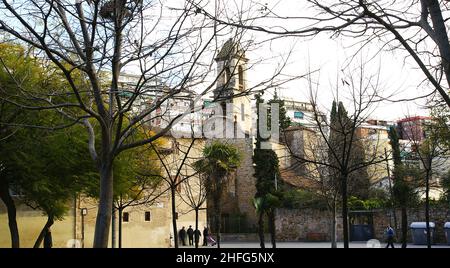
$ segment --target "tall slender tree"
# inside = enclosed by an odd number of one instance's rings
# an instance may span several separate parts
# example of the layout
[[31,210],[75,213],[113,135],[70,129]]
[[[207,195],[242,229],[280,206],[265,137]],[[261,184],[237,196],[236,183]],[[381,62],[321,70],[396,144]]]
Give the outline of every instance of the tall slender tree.
[[[270,137],[264,140],[261,136],[260,125],[261,115],[266,113],[260,113],[260,104],[265,103],[259,94],[255,96],[257,108],[257,135],[253,158],[256,181],[256,191],[254,201],[255,208],[258,215],[258,231],[261,248],[265,248],[264,229],[264,215],[267,215],[272,246],[274,249],[276,246],[275,221],[275,209],[279,201],[276,194],[277,188],[277,178],[280,178],[279,163],[278,157],[274,150],[261,148],[261,142],[266,142],[270,140]],[[278,98],[276,91],[275,90],[274,98],[267,103],[272,104],[278,104],[279,118],[273,118],[271,112],[267,113],[267,123],[269,129],[272,120],[278,120],[280,130],[283,131],[290,125],[290,119],[286,115],[286,111],[284,107],[284,102]]]
[[411,178],[414,178],[418,176],[416,170],[412,168],[405,165],[402,161],[401,152],[399,143],[399,139],[397,131],[394,127],[390,127],[389,132],[389,138],[392,149],[392,157],[394,162],[393,179],[393,190],[394,200],[396,204],[400,207],[401,211],[401,221],[402,237],[401,235],[402,248],[407,248],[408,221],[408,216],[407,211],[411,204],[415,194],[414,191],[414,187]]

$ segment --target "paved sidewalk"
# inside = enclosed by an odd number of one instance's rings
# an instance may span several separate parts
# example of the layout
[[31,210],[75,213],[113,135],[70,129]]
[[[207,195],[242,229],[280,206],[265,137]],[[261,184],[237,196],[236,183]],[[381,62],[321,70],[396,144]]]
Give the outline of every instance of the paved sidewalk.
[[[330,248],[330,242],[277,242],[277,248]],[[221,245],[222,248],[259,248],[259,242],[222,242]],[[370,248],[385,247],[386,243],[382,242],[380,244],[376,243],[358,242],[350,242],[350,248]],[[408,244],[408,248],[426,248],[426,245],[418,245]],[[450,245],[432,245],[432,248],[450,248]],[[343,248],[343,243],[339,241],[338,248]],[[266,247],[270,249],[271,245],[270,242],[266,243]],[[401,244],[395,244],[395,248],[401,248]],[[208,246],[208,248],[212,248],[212,246]]]

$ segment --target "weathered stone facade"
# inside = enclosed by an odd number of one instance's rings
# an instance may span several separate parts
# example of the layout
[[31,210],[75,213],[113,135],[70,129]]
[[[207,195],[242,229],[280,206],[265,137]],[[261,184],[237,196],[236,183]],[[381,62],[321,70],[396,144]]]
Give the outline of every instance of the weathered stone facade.
[[[329,241],[331,232],[331,215],[327,210],[309,209],[277,209],[276,214],[276,233],[278,241],[297,241],[320,240],[324,240]],[[342,220],[338,216],[338,225],[337,223],[338,231],[338,240],[342,238]],[[311,239],[311,237],[317,237],[317,239]]]
[[[227,223],[226,217],[233,217],[237,215],[245,215],[247,230],[256,230],[257,222],[257,217],[255,209],[252,202],[256,192],[256,179],[254,175],[253,159],[254,141],[252,138],[246,138],[244,139],[223,139],[220,141],[236,146],[240,151],[242,155],[242,161],[236,172],[230,177],[227,189],[223,194],[222,199],[222,212],[223,222]],[[294,172],[295,180],[299,180],[308,168],[308,165],[300,165],[297,160],[293,160],[285,143],[272,143],[271,146],[278,156],[280,160],[281,176],[280,181],[286,181],[286,175],[284,171]],[[290,130],[286,139],[291,145],[291,149],[299,152],[303,151],[302,145],[305,140],[309,142],[314,139],[312,131],[298,127]],[[214,213],[212,207],[212,202],[208,202],[208,213]],[[208,216],[209,220],[212,217]],[[309,172],[311,175],[313,172]]]
[[[245,215],[246,220],[246,224],[251,226],[256,224],[256,213],[252,201],[256,191],[252,155],[253,157],[253,141],[250,137],[245,139],[225,139],[221,141],[233,145],[240,151],[242,158],[241,163],[234,174],[230,176],[226,191],[223,192],[222,197],[222,216],[224,217],[240,215]],[[211,221],[213,212],[214,214],[213,204],[212,202],[208,202],[208,217],[210,223]]]
[[[330,214],[327,210],[309,209],[277,209],[276,223],[277,239],[280,241],[314,241],[322,240],[329,241],[331,232],[331,221]],[[435,243],[445,243],[445,236],[443,227],[445,222],[450,221],[450,210],[441,208],[433,208],[430,212],[430,220],[436,224],[435,239]],[[390,210],[381,210],[373,212],[374,239],[384,240],[384,233],[386,228],[391,222],[394,226],[393,216]],[[424,221],[425,214],[423,209],[410,209],[408,212],[408,226],[410,226],[411,222]],[[338,241],[342,240],[342,217],[339,215],[337,219],[337,237]],[[397,211],[397,236],[400,237],[401,230],[400,227],[401,224],[400,211]],[[408,241],[412,242],[411,234],[408,230]]]

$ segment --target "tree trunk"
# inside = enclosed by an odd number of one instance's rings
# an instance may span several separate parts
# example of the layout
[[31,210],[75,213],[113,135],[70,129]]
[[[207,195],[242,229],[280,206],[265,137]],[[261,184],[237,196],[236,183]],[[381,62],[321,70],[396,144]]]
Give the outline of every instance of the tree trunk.
[[119,221],[118,226],[118,248],[122,248],[122,230],[123,214],[123,208],[121,207],[119,207],[118,212]]
[[8,222],[11,238],[11,247],[14,248],[19,248],[20,246],[20,242],[18,228],[16,218],[16,209],[14,201],[11,196],[10,196],[8,183],[1,183],[0,188],[0,198],[4,203],[7,209],[8,217]]
[[[195,230],[198,231],[198,220],[199,208],[197,208],[199,207],[195,208]],[[196,234],[194,235],[195,243],[195,248],[198,248],[198,245],[200,240],[200,236],[199,235],[197,240],[196,238]]]
[[344,248],[349,248],[349,244],[348,225],[348,218],[347,199],[347,181],[348,175],[343,173],[342,178],[342,186],[341,184],[342,192],[342,208],[343,232],[343,236]]
[[272,248],[276,248],[276,237],[275,220],[275,209],[271,209],[268,214],[268,218],[269,230],[270,231]]
[[[427,4],[429,11],[430,17],[432,21],[433,27],[435,34],[434,40],[439,48],[440,55],[442,59],[441,63],[449,86],[450,84],[450,45],[448,40],[447,29],[442,15],[442,11],[440,7],[440,4],[438,0],[424,0]],[[450,105],[447,101],[447,105]]]
[[429,189],[430,173],[431,172],[427,171],[426,176],[426,193],[425,191],[426,196],[425,203],[425,217],[426,223],[427,241],[427,248],[431,248],[431,240],[430,223],[429,225],[430,220],[429,195]]
[[407,213],[407,209],[405,205],[403,205],[401,209],[401,213],[402,229],[402,239],[401,237],[402,243],[402,248],[406,248],[407,246],[407,240],[408,224]]
[[176,214],[176,199],[175,201],[176,195],[176,190],[175,186],[172,185],[171,188],[171,202],[172,218],[173,232],[174,244],[175,248],[177,248],[179,247],[178,238],[177,223]]
[[[392,181],[388,159],[387,149],[386,148],[384,149],[386,161],[386,167],[388,178],[388,182],[390,198],[390,202],[391,212],[394,222],[394,227],[395,233],[397,236],[398,227],[396,214],[396,210],[394,202],[394,196],[392,186]],[[391,221],[390,224],[392,227]]]
[[331,235],[331,247],[333,248],[337,248],[337,233],[336,235],[337,229],[337,219],[336,221],[337,213],[337,206],[336,201],[332,201],[334,202],[333,206],[331,210],[332,214],[332,218]]
[[[214,201],[214,206],[216,210],[215,220],[217,236],[217,248],[220,248],[221,236],[221,208],[220,197],[216,197]],[[216,194],[216,195],[220,195],[223,193],[221,192],[217,193]]]
[[394,222],[394,229],[396,233],[397,236],[398,226],[398,222],[397,217],[396,208],[393,206],[392,210]]
[[263,211],[259,211],[258,216],[258,233],[260,241],[260,246],[261,248],[265,248],[264,228],[264,213]]
[[111,221],[112,206],[113,198],[113,177],[112,164],[104,164],[101,169],[100,174],[100,193],[98,213],[97,216],[95,230],[93,248],[107,248],[108,244],[108,240]]
[[54,221],[54,220],[53,216],[49,215],[48,216],[47,221],[40,233],[38,237],[35,242],[34,246],[32,247],[37,248],[39,248],[42,243],[43,240],[45,236],[48,229],[49,228],[53,225]]
[[111,247],[114,248],[116,247],[116,215],[116,211],[113,204],[112,214],[111,231],[111,238],[112,240]]

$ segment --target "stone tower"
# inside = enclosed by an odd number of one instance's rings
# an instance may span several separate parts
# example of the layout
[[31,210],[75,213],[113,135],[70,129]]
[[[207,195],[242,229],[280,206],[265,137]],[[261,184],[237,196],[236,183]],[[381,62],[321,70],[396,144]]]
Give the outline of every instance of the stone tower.
[[[239,126],[244,135],[240,137],[230,138],[221,139],[221,141],[233,145],[238,148],[242,155],[241,163],[234,174],[230,176],[226,189],[222,194],[222,231],[226,233],[235,232],[245,232],[251,230],[255,230],[255,226],[257,221],[256,215],[252,200],[256,192],[253,163],[252,164],[253,148],[253,140],[250,135],[252,131],[252,116],[257,116],[252,114],[251,97],[248,93],[247,81],[247,64],[248,60],[237,42],[230,39],[225,42],[215,59],[217,64],[217,73],[218,77],[216,87],[214,91],[214,100],[221,105],[223,113],[230,119],[233,120],[234,127]],[[207,210],[209,222],[212,223],[213,216],[213,204],[208,199],[208,210]],[[215,226],[211,225],[213,231]]]
[[[251,101],[250,96],[247,95],[248,91],[247,84],[247,64],[248,60],[245,55],[245,51],[239,46],[239,44],[231,39],[228,39],[225,43],[215,59],[217,66],[217,73],[218,77],[216,87],[214,91],[214,98],[221,104],[224,115],[228,115],[233,121],[235,125],[239,125],[247,137],[250,135],[252,126],[251,113]],[[232,104],[232,111],[227,110],[227,103]]]

